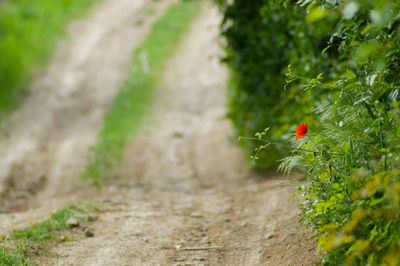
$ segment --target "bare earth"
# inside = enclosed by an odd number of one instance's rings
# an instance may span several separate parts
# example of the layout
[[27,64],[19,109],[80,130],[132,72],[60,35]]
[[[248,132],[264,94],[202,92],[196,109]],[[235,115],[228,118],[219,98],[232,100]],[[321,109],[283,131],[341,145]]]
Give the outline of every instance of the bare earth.
[[[286,184],[287,180],[278,176],[260,176],[250,171],[242,152],[235,143],[231,126],[225,115],[225,87],[227,79],[226,69],[218,62],[221,52],[218,42],[218,12],[209,5],[205,6],[178,48],[175,56],[169,60],[162,83],[158,89],[144,128],[126,148],[124,160],[116,171],[120,178],[109,181],[109,186],[101,191],[85,188],[78,189],[79,177],[85,166],[88,147],[95,142],[95,137],[102,125],[102,119],[124,78],[124,74],[131,61],[131,50],[142,41],[157,16],[164,10],[168,2],[157,2],[154,7],[157,12],[150,16],[144,10],[150,6],[146,0],[107,0],[99,6],[87,20],[72,25],[70,39],[62,43],[47,72],[39,77],[33,88],[32,96],[12,118],[4,130],[9,137],[0,143],[0,160],[5,173],[0,178],[2,196],[6,200],[5,210],[29,210],[15,214],[2,214],[0,232],[8,232],[11,228],[25,225],[45,216],[49,211],[72,201],[89,197],[96,200],[102,212],[98,221],[92,224],[95,237],[57,244],[52,251],[60,255],[55,258],[45,258],[43,264],[73,265],[310,265],[316,260],[314,243],[306,241],[297,225],[298,213],[296,199],[289,197],[296,191]],[[22,176],[27,177],[24,182],[12,182]],[[25,125],[13,124],[12,121],[27,121]],[[16,195],[23,190],[27,195]]]

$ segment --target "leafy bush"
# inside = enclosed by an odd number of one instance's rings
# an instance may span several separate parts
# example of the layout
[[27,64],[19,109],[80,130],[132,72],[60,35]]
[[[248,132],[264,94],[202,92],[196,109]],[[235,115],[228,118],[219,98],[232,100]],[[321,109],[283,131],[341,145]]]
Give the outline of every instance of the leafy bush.
[[[227,62],[231,65],[236,95],[230,91],[231,103],[231,114],[240,134],[250,135],[248,128],[255,129],[254,116],[273,129],[270,139],[274,142],[288,139],[288,129],[294,132],[293,122],[306,122],[309,126],[308,135],[296,141],[291,135],[292,154],[282,161],[280,168],[288,172],[294,168],[303,172],[308,182],[298,184],[302,196],[301,205],[304,215],[303,221],[314,229],[324,265],[399,265],[400,261],[400,116],[399,94],[400,16],[400,2],[395,0],[303,0],[298,2],[291,1],[265,2],[271,11],[269,15],[273,18],[287,17],[288,22],[276,32],[304,32],[308,49],[306,53],[301,53],[305,48],[297,43],[304,37],[292,38],[286,43],[289,48],[279,45],[278,39],[268,36],[273,30],[251,27],[251,36],[258,36],[257,43],[252,39],[231,41],[229,29],[240,32],[248,30],[244,25],[251,22],[238,23],[225,21],[228,54]],[[255,73],[240,74],[242,69],[247,69],[246,60],[240,59],[244,48],[236,49],[235,41],[249,47],[248,53],[264,62],[254,61],[253,69],[261,69],[269,75],[281,76],[275,87],[259,79],[253,88],[240,80],[254,77]],[[274,55],[281,58],[280,71],[272,72],[265,66]],[[221,3],[229,18],[229,9],[241,8],[241,1],[235,1],[230,4]],[[260,13],[263,7],[254,4],[254,13],[248,20],[262,20]],[[262,94],[273,97],[275,106],[271,107],[271,102],[266,101],[262,104],[254,104],[255,99],[263,101]],[[283,81],[283,64],[293,65],[286,72],[286,85]],[[261,53],[257,49],[270,51],[272,57],[259,58]],[[271,40],[267,49],[261,40]],[[259,83],[262,91],[252,90]],[[264,133],[254,138],[263,140]],[[233,100],[239,103],[238,107],[232,105]],[[269,27],[278,25],[268,23]],[[297,23],[306,24],[296,27]]]
[[298,164],[308,171],[307,175],[312,183],[308,186],[304,186],[301,190],[304,196],[302,202],[305,215],[304,220],[316,230],[320,248],[326,251],[323,262],[329,265],[347,264],[358,265],[398,265],[400,261],[400,164],[399,141],[400,137],[398,92],[399,78],[399,19],[397,15],[400,7],[398,1],[385,0],[381,1],[307,1],[307,18],[318,16],[318,24],[324,23],[324,16],[334,16],[338,20],[335,29],[331,34],[331,43],[329,49],[335,49],[340,57],[340,67],[330,74],[330,78],[318,85],[329,89],[331,95],[315,106],[319,118],[312,137],[299,143],[299,147],[312,149],[312,153],[294,151],[298,156],[286,159],[283,166],[291,164],[290,160],[299,156],[302,161]]
[[[268,125],[275,125],[271,129],[271,137],[276,143],[281,141],[284,134],[287,140],[290,136],[286,134],[297,121],[307,113],[311,120],[313,115],[308,107],[310,101],[320,97],[321,91],[313,91],[309,94],[300,95],[289,87],[284,91],[285,79],[284,73],[289,63],[297,74],[315,74],[332,66],[331,57],[327,54],[320,56],[320,47],[327,42],[326,32],[331,29],[331,25],[316,26],[305,23],[305,11],[298,5],[279,3],[272,0],[255,1],[237,0],[230,4],[224,1],[219,2],[224,15],[222,26],[222,34],[226,40],[226,56],[224,60],[230,68],[232,73],[228,92],[229,114],[238,135],[245,136],[253,135]],[[276,165],[276,160],[286,153],[287,149],[282,146],[270,146],[268,156],[264,153],[257,162],[256,168],[263,169]],[[243,142],[247,151],[250,155],[256,146],[257,142]],[[296,82],[296,77],[291,81]]]

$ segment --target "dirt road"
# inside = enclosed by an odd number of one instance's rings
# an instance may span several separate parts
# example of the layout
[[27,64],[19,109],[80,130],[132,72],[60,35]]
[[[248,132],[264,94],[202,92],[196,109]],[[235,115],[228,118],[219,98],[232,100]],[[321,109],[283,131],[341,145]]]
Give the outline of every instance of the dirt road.
[[[24,107],[15,119],[37,120],[39,124],[26,133],[23,125],[12,125],[8,131],[19,134],[10,136],[8,144],[1,143],[1,158],[7,158],[6,175],[1,178],[7,184],[17,176],[28,176],[30,167],[43,169],[44,173],[39,175],[35,170],[34,187],[45,183],[35,204],[49,211],[47,200],[54,198],[53,192],[69,192],[77,200],[85,194],[96,200],[103,212],[92,226],[96,237],[58,244],[51,250],[60,256],[45,259],[44,263],[60,265],[294,265],[310,265],[315,259],[314,245],[305,241],[297,226],[298,214],[296,200],[290,197],[295,189],[284,185],[285,179],[278,176],[260,176],[250,171],[242,152],[236,145],[230,123],[225,117],[225,89],[227,78],[226,68],[219,62],[221,51],[218,42],[218,12],[207,4],[169,62],[143,129],[126,148],[123,161],[116,171],[121,178],[112,181],[100,192],[81,189],[79,193],[73,192],[78,183],[79,172],[83,170],[87,148],[95,139],[96,132],[101,128],[101,119],[123,78],[123,74],[130,62],[129,51],[142,40],[154,17],[138,21],[146,5],[145,1],[111,0],[103,3],[88,20],[75,25],[77,31],[60,49],[49,69],[50,77],[58,77],[56,82],[66,87],[56,93],[35,91]],[[16,216],[2,215],[10,223],[33,220],[46,212],[33,210]],[[104,37],[114,34],[123,37],[125,50],[117,49],[121,42],[104,48]],[[15,193],[21,189],[17,183],[3,187],[3,195]],[[86,51],[73,51],[78,42],[73,40],[87,40]],[[78,55],[73,61],[64,63],[63,50]],[[109,25],[105,21],[110,14],[106,12],[116,12],[118,19]],[[105,59],[106,65],[100,74],[92,68],[101,61]],[[157,10],[162,11],[166,3],[157,2]],[[57,197],[66,204],[72,196]],[[63,187],[71,176],[74,185]],[[133,25],[130,29],[120,29],[124,24]],[[14,153],[8,154],[13,147],[17,147]],[[30,106],[37,109],[23,111]],[[57,111],[47,115],[48,109]],[[22,204],[5,208],[21,207]],[[103,21],[104,25],[97,27]]]
[[[219,18],[216,10],[208,7],[202,13],[168,65],[162,86],[158,89],[151,113],[147,120],[147,125],[126,150],[124,160],[120,168],[121,179],[110,184],[114,196],[108,195],[98,198],[106,211],[95,226],[96,237],[62,245],[54,251],[64,256],[55,264],[70,265],[289,265],[308,265],[313,259],[313,245],[297,241],[302,238],[297,231],[297,211],[295,199],[288,199],[294,190],[282,185],[282,179],[271,177],[263,178],[249,171],[244,156],[231,138],[233,133],[229,122],[224,118],[226,113],[224,92],[227,76],[226,70],[219,62],[218,28]],[[191,251],[187,248],[200,248],[219,247],[215,249]]]

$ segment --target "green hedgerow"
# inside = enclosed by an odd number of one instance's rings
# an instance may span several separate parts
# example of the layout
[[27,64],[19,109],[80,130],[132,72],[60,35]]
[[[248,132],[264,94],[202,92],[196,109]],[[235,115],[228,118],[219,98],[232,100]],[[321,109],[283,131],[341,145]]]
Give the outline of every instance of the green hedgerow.
[[379,1],[301,1],[307,12],[306,20],[311,23],[323,24],[328,16],[336,17],[335,31],[330,33],[330,42],[327,48],[338,54],[340,66],[329,73],[327,78],[316,85],[317,90],[330,89],[329,95],[313,105],[318,120],[312,122],[308,136],[294,144],[298,148],[307,148],[314,152],[304,152],[298,149],[293,150],[295,156],[286,158],[280,167],[287,170],[296,165],[305,171],[311,184],[299,187],[303,197],[301,202],[304,213],[303,221],[315,230],[318,241],[318,246],[323,252],[323,265],[398,265],[400,261],[400,136],[398,91],[399,80],[399,17],[400,5],[399,1],[383,0]]
[[[326,32],[332,31],[333,23],[316,26],[305,22],[305,11],[300,5],[286,4],[282,1],[263,0],[259,1],[238,0],[234,1],[218,1],[224,16],[221,27],[223,36],[226,41],[225,49],[226,53],[224,60],[232,72],[227,94],[229,115],[239,136],[250,136],[261,130],[267,125],[271,125],[271,138],[276,142],[282,142],[290,137],[289,132],[299,119],[305,116],[312,120],[314,115],[309,107],[310,103],[320,98],[324,91],[318,90],[313,90],[306,94],[298,94],[306,88],[290,86],[285,87],[286,81],[284,73],[288,71],[286,66],[291,65],[291,73],[314,75],[332,68],[334,57],[328,52],[321,56],[321,47],[325,46],[328,39]],[[287,149],[283,146],[268,146],[268,153],[261,153],[255,169],[264,169],[276,166],[276,161],[287,153]],[[243,142],[244,147],[250,155],[258,145],[254,141]],[[293,75],[290,84],[298,84],[300,80]]]
[[[323,265],[400,265],[400,113],[399,95],[400,75],[400,0],[356,0],[244,1],[239,0],[226,2],[221,0],[220,4],[224,13],[223,34],[227,41],[227,62],[232,70],[233,85],[228,91],[230,115],[240,135],[250,136],[266,125],[272,128],[266,141],[266,134],[258,133],[254,139],[255,143],[262,141],[262,149],[272,143],[279,155],[284,154],[287,146],[292,146],[291,155],[282,160],[280,169],[288,172],[295,169],[304,175],[308,182],[299,184],[303,214],[302,221],[314,230],[318,243]],[[303,139],[295,139],[294,128],[301,123],[308,123],[308,131]],[[246,144],[253,153],[255,144]],[[280,158],[274,155],[269,160]],[[257,153],[262,163],[264,159]],[[272,155],[266,151],[264,156]]]

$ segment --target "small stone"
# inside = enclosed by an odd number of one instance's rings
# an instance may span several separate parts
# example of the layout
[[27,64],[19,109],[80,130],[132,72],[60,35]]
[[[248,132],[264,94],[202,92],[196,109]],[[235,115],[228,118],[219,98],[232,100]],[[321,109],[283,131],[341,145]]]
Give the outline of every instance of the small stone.
[[243,221],[241,224],[242,227],[246,227],[250,225],[250,223],[246,221]]
[[193,213],[192,212],[191,217],[196,218],[202,218],[203,216],[201,214],[197,213]]
[[202,243],[209,243],[210,242],[209,237],[205,236],[206,237],[202,237],[200,241]]
[[66,224],[69,229],[70,228],[75,227],[79,227],[79,222],[76,218],[72,217],[70,218],[66,221]]
[[94,232],[92,231],[87,227],[86,226],[83,230],[84,235],[87,237],[92,237],[94,236]]
[[278,240],[281,242],[284,241],[284,239],[285,241],[288,236],[288,234],[286,234]]
[[276,235],[272,232],[269,232],[265,234],[264,237],[266,239],[270,239]]

